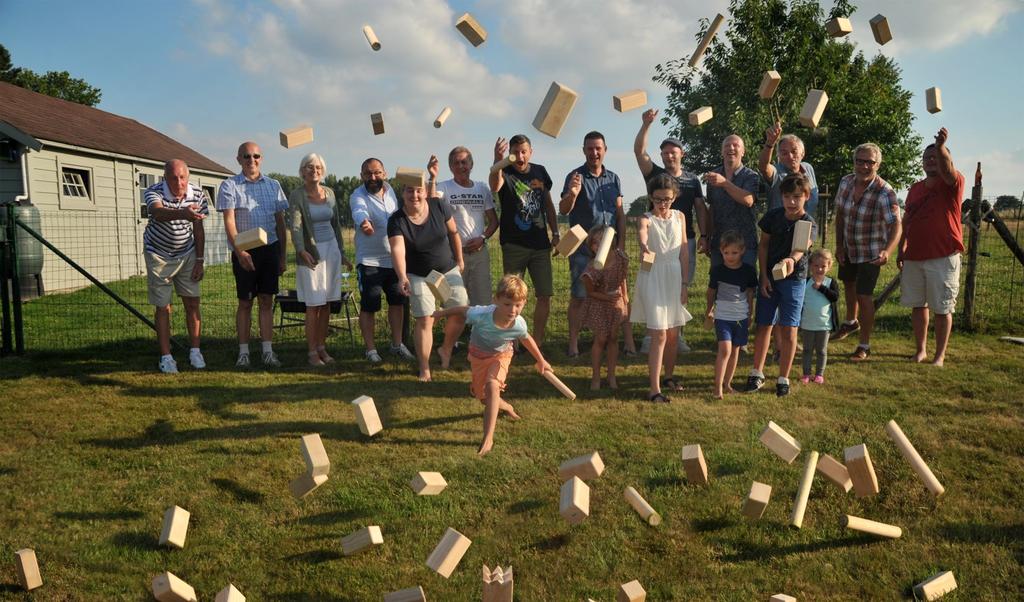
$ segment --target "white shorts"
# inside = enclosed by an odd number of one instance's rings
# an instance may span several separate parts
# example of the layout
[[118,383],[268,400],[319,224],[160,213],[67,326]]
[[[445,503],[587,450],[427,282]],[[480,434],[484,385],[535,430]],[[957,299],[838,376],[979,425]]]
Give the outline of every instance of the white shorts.
[[954,314],[959,287],[961,257],[959,253],[955,253],[950,256],[920,261],[904,261],[901,277],[901,304],[906,307],[927,307],[937,314]]
[[182,297],[200,297],[200,282],[191,279],[195,263],[195,249],[187,254],[173,259],[167,259],[146,250],[144,254],[147,270],[147,289],[149,302],[156,307],[164,307],[170,305],[172,300],[171,286]]
[[[408,274],[411,292],[410,303],[410,312],[413,318],[427,317],[432,315],[436,308],[436,299],[426,283],[426,279],[412,274]],[[448,300],[442,307],[446,308],[467,305],[468,299],[462,276],[457,267],[444,274],[451,289],[451,295]]]
[[315,307],[327,305],[330,301],[338,301],[341,297],[341,253],[335,238],[328,241],[315,243],[320,259],[313,269],[301,264],[297,266],[296,279],[296,289],[297,299],[308,307]]

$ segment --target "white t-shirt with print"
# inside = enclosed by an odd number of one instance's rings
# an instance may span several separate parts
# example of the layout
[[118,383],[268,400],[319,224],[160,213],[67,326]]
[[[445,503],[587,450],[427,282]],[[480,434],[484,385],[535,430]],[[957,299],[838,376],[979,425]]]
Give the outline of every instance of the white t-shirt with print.
[[454,211],[454,217],[459,235],[464,245],[469,240],[483,235],[486,224],[485,215],[486,211],[495,209],[492,194],[487,182],[475,181],[471,187],[461,187],[453,178],[437,184],[436,189],[438,194],[449,203]]

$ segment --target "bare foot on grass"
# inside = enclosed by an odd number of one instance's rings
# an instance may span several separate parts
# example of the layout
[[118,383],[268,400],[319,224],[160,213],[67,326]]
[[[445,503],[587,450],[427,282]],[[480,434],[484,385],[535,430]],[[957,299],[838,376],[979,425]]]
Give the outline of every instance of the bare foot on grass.
[[937,357],[932,360],[931,365],[938,367],[943,367],[944,365],[944,357]]
[[500,411],[504,412],[510,419],[514,421],[520,419],[521,417],[515,410],[513,406],[506,401],[502,399],[500,402]]
[[429,369],[425,370],[421,370],[419,374],[418,380],[421,382],[430,382],[432,379],[431,373]]
[[910,356],[909,360],[914,363],[920,363],[924,361],[926,357],[926,352],[922,351]]
[[599,391],[601,388],[600,383],[601,385],[601,380],[599,377],[595,379],[592,379],[590,386],[590,390],[593,391]]
[[477,453],[478,457],[482,457],[488,454],[491,450],[493,446],[493,440],[484,440],[479,448]]
[[713,393],[715,398],[716,399],[720,400],[724,398],[723,391],[720,389],[715,389]]

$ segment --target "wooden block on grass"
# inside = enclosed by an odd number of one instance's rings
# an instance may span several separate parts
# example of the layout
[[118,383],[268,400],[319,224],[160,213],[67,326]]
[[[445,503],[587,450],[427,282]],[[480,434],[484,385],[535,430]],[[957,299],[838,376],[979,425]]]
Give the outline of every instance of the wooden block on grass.
[[590,488],[578,477],[574,476],[562,484],[560,492],[560,514],[569,524],[574,525],[579,523],[589,515]]
[[921,457],[899,426],[894,420],[890,420],[885,427],[886,431],[904,457],[928,489],[936,496],[940,495],[944,492],[944,488]]
[[712,41],[718,29],[724,20],[724,16],[720,14],[716,14],[708,29],[688,63],[689,67],[695,68],[700,61],[703,55]]
[[845,464],[853,484],[853,488],[858,498],[871,496],[879,493],[879,485],[866,445],[862,444],[845,449],[844,454]]
[[708,478],[707,468],[700,444],[691,444],[683,447],[681,454],[682,462],[689,482],[696,484],[708,484]]
[[367,526],[352,533],[342,538],[341,543],[344,556],[350,556],[369,549],[375,545],[380,545],[384,542],[381,530],[379,526]]
[[474,47],[478,47],[486,41],[487,35],[487,31],[469,12],[465,13],[456,21],[455,26],[460,32]]
[[426,171],[422,169],[399,167],[395,176],[399,184],[404,186],[419,187],[424,187],[426,179]]
[[449,578],[471,544],[471,540],[455,530],[449,527],[426,561],[427,566],[445,578]]
[[617,593],[616,602],[644,602],[646,599],[646,592],[638,580],[634,580],[621,585]]
[[819,453],[816,451],[811,451],[808,456],[796,496],[790,522],[793,527],[801,528],[806,509],[809,495],[818,461]]
[[537,130],[550,136],[556,138],[570,115],[579,97],[577,92],[558,82],[553,81],[533,121],[533,125]]
[[931,87],[926,90],[926,104],[928,112],[934,114],[942,111],[941,89],[937,87]]
[[440,472],[419,472],[413,479],[411,483],[412,489],[419,495],[437,495],[443,491],[448,484]]
[[774,453],[788,463],[792,463],[795,458],[799,455],[801,448],[800,444],[782,428],[772,421],[769,421],[768,425],[763,429],[759,437],[760,441]]
[[797,602],[797,598],[784,594],[780,593],[772,596],[769,600],[769,602]]
[[330,462],[319,434],[314,433],[305,435],[301,437],[301,451],[308,468],[308,473],[313,476],[328,475],[330,471]]
[[603,473],[605,466],[598,452],[594,451],[589,454],[582,455],[564,462],[559,466],[558,473],[558,478],[563,481],[571,479],[573,477],[578,477],[583,480],[587,480],[597,478]]
[[482,602],[512,602],[513,598],[513,571],[511,566],[504,569],[500,566],[495,567],[492,572],[486,565],[483,565],[483,593]]
[[625,487],[624,495],[627,501],[641,517],[651,526],[657,526],[661,524],[662,518],[644,498],[631,486]]
[[160,602],[198,602],[194,589],[188,584],[170,572],[164,572],[154,577],[152,581],[152,591],[155,598]]
[[16,559],[18,576],[21,587],[27,591],[35,589],[42,585],[42,581],[37,559],[36,555],[33,549],[26,548],[16,551]]
[[900,527],[845,514],[841,520],[841,526],[853,530],[888,538],[899,538],[902,534],[902,530]]
[[560,255],[567,257],[576,251],[588,235],[587,231],[580,225],[577,224],[568,230],[560,239],[559,243],[555,247],[553,255]]
[[646,272],[650,272],[653,267],[654,263],[656,259],[656,254],[652,252],[647,252],[642,255],[641,259],[640,270]]
[[367,25],[363,25],[363,32],[369,44],[374,51],[379,51],[381,47],[381,44],[371,26]]
[[799,117],[799,121],[804,127],[813,128],[817,127],[822,117],[828,102],[828,94],[823,90],[811,89],[806,98]]
[[434,121],[434,127],[439,129],[443,125],[452,112],[451,107],[445,106]]
[[699,126],[711,119],[713,116],[713,109],[709,106],[704,106],[689,113],[688,118],[689,124],[692,126]]
[[265,246],[268,242],[268,237],[266,231],[258,227],[242,232],[236,233],[234,244],[234,248],[239,251],[247,251],[259,247]]
[[880,14],[878,14],[869,21],[875,41],[880,45],[883,45],[892,40],[891,32],[886,17]]
[[232,584],[230,584],[220,591],[215,598],[215,602],[246,602],[246,597]]
[[957,589],[957,583],[952,571],[944,571],[936,574],[924,581],[914,586],[913,590],[915,596],[927,601],[933,601],[954,590]]
[[635,89],[613,96],[613,108],[619,112],[624,112],[643,107],[647,104],[647,96],[646,91],[639,89]]
[[818,461],[817,470],[830,481],[846,493],[852,488],[853,484],[846,466],[828,454],[822,454]]
[[801,219],[794,223],[793,237],[792,241],[791,250],[799,250],[806,253],[811,245],[812,223],[813,222]]
[[781,76],[777,71],[771,70],[767,70],[763,76],[759,88],[758,94],[761,99],[769,99],[773,97],[781,81]]
[[841,17],[836,17],[826,22],[825,27],[830,36],[834,38],[843,37],[853,32],[853,30],[851,21],[847,18]]
[[351,402],[355,409],[360,431],[365,435],[371,437],[382,431],[382,425],[372,397],[364,395],[357,398]]
[[180,549],[184,547],[190,516],[189,512],[175,505],[169,508],[165,511],[159,545],[164,546],[169,546]]
[[299,127],[279,132],[280,145],[288,149],[305,144],[313,142],[313,128],[306,126]]
[[432,270],[425,279],[426,284],[439,304],[445,304],[451,296],[452,291],[450,286],[444,275],[436,270]]
[[327,475],[312,476],[306,472],[289,483],[289,488],[293,496],[299,500],[307,496],[329,479]]
[[370,115],[371,123],[374,135],[381,135],[385,133],[385,128],[382,113],[374,113]]
[[384,595],[384,602],[426,602],[426,598],[422,587],[418,586],[409,588],[389,593]]
[[754,481],[743,506],[742,513],[749,518],[753,519],[757,519],[761,518],[770,500],[772,488],[770,485]]

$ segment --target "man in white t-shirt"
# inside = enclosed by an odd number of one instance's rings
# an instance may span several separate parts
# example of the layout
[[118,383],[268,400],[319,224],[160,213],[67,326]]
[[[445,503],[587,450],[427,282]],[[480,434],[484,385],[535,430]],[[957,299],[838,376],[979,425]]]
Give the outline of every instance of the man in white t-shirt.
[[474,181],[469,178],[473,165],[473,158],[469,148],[458,146],[450,150],[448,162],[453,178],[434,185],[438,171],[438,160],[433,156],[428,164],[430,179],[428,183],[428,194],[432,197],[446,199],[454,211],[454,218],[462,243],[465,266],[463,277],[467,291],[470,305],[487,305],[491,303],[492,295],[490,261],[486,240],[498,229],[498,219],[489,185],[486,181]]

